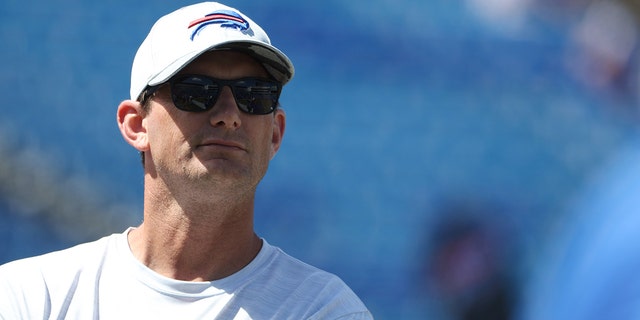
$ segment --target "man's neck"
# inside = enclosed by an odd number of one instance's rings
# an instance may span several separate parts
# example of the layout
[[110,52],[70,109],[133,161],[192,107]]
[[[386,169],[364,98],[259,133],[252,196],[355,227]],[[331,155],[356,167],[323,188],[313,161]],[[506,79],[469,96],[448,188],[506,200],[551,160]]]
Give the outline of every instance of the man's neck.
[[224,278],[240,270],[253,260],[262,247],[262,241],[255,233],[253,227],[253,200],[246,200],[234,205],[227,203],[223,206],[206,206],[187,208],[165,198],[165,201],[145,201],[144,221],[140,227],[131,231],[128,237],[130,248],[137,259],[156,272],[170,278],[187,281],[209,281]]

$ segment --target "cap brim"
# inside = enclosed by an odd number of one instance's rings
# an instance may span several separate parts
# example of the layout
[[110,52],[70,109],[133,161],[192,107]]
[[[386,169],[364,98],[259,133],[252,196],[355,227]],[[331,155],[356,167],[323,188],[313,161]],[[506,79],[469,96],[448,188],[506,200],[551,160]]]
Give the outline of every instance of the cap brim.
[[276,80],[282,83],[283,85],[290,81],[294,74],[294,68],[289,58],[282,52],[275,47],[266,45],[261,41],[243,40],[241,41],[230,41],[221,43],[193,51],[179,58],[169,65],[155,76],[149,80],[148,85],[153,86],[161,84],[167,81],[186,66],[205,52],[219,50],[232,50],[246,53],[262,63],[268,73]]

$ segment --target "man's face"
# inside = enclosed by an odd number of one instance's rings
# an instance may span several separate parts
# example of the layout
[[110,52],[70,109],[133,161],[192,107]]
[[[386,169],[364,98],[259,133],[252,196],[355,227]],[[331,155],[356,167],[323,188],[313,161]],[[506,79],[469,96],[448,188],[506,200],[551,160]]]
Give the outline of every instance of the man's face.
[[[279,148],[284,130],[285,116],[282,110],[276,110],[274,114],[260,115],[253,115],[242,112],[237,106],[229,87],[224,87],[213,108],[207,111],[198,113],[188,112],[177,109],[170,98],[170,86],[164,85],[150,102],[150,111],[144,119],[147,130],[149,149],[146,153],[147,161],[146,166],[149,173],[160,178],[169,186],[195,188],[202,185],[203,191],[210,192],[212,186],[221,191],[230,191],[241,192],[255,188],[266,172],[270,160]],[[246,77],[257,77],[268,78],[266,71],[259,63],[249,56],[242,53],[227,51],[212,51],[204,54],[182,70],[180,74],[198,74],[220,79],[236,79]]]

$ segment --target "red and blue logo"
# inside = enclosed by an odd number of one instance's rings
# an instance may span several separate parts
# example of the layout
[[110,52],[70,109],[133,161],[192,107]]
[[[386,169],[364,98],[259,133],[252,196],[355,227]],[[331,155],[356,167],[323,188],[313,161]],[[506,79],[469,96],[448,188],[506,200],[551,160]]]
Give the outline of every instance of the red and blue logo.
[[220,10],[209,14],[202,18],[190,22],[188,28],[190,29],[195,27],[191,35],[191,40],[193,40],[199,33],[202,29],[209,25],[216,24],[224,28],[231,28],[243,31],[249,29],[249,22],[236,12],[228,10]]

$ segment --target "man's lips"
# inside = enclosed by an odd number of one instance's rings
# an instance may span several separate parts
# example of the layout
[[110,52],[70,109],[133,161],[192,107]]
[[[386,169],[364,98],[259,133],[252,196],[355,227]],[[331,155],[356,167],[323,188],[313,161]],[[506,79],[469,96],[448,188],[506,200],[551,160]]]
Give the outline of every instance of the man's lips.
[[239,150],[246,151],[246,149],[243,144],[234,141],[228,140],[216,139],[212,139],[210,140],[206,140],[199,144],[199,147],[215,147],[224,148],[235,149]]

